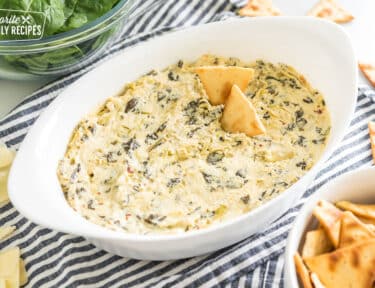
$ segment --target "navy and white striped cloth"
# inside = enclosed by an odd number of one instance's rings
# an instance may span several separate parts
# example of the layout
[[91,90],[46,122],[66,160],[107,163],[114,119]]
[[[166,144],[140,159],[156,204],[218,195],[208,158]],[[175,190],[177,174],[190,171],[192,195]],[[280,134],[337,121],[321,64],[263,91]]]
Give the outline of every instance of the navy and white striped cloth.
[[[288,232],[296,215],[308,196],[330,180],[345,172],[364,166],[370,166],[372,161],[367,126],[368,121],[375,117],[375,105],[372,101],[375,97],[375,92],[366,87],[359,87],[357,108],[349,129],[343,141],[328,161],[302,199],[284,215],[262,231],[239,243],[211,254],[184,260],[160,262],[141,261],[123,258],[102,251],[81,237],[61,233],[41,227],[31,222],[18,213],[10,203],[0,206],[0,225],[14,225],[18,228],[11,237],[0,243],[0,250],[8,247],[19,246],[22,252],[22,257],[25,261],[29,277],[26,287],[199,287],[283,287],[283,254]],[[168,0],[162,4],[156,5],[141,16],[133,19],[128,22],[120,39],[107,51],[102,59],[79,71],[50,83],[25,99],[7,116],[0,121],[0,140],[13,148],[17,149],[28,130],[43,110],[60,92],[86,72],[106,59],[132,45],[181,26],[195,25],[206,22],[223,20],[235,16],[234,12],[239,5],[243,4],[244,0]],[[138,1],[138,10],[156,4],[154,0]]]

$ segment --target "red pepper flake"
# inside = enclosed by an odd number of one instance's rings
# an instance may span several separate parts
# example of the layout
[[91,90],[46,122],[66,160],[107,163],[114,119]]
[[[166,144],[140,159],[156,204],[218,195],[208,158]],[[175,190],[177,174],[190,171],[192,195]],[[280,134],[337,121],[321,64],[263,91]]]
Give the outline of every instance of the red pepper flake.
[[130,173],[134,173],[134,171],[129,165],[127,168],[127,172]]
[[125,216],[126,220],[130,219],[129,218],[129,217],[133,216],[129,213],[128,212]]

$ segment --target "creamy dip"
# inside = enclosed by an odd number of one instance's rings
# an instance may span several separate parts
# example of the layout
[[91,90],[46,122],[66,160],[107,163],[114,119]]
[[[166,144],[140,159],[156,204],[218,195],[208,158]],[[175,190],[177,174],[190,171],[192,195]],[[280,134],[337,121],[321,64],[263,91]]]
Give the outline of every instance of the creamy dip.
[[[272,64],[261,60],[248,64],[234,58],[222,58],[209,55],[204,55],[194,63],[187,64],[180,61],[162,71],[153,71],[126,86],[123,92],[118,96],[110,98],[94,112],[86,117],[77,125],[69,142],[65,156],[60,162],[57,172],[62,189],[70,206],[88,220],[114,230],[143,234],[154,233],[175,233],[200,229],[243,214],[273,198],[292,185],[312,167],[324,150],[330,131],[330,118],[322,95],[308,84],[304,77],[286,64]],[[222,130],[220,121],[224,105],[212,106],[209,102],[200,80],[191,68],[203,65],[235,65],[255,68],[255,76],[244,93],[255,107],[267,131],[264,135],[249,137],[241,133],[230,133]]]

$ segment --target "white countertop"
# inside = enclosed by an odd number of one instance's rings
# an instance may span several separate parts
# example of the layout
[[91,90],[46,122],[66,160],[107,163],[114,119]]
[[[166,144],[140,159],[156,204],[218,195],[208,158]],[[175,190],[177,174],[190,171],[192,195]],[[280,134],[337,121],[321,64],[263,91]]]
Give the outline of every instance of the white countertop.
[[[375,63],[375,18],[374,14],[375,8],[375,0],[363,0],[359,1],[351,0],[338,0],[342,5],[356,17],[353,22],[342,25],[351,37],[359,61],[364,62]],[[5,115],[26,96],[41,87],[46,81],[20,81],[0,80],[0,118]],[[284,15],[305,15],[308,10],[318,1],[316,0],[306,0],[302,1],[294,0],[273,0],[274,4],[282,11]],[[360,74],[360,83],[367,83],[366,79]]]

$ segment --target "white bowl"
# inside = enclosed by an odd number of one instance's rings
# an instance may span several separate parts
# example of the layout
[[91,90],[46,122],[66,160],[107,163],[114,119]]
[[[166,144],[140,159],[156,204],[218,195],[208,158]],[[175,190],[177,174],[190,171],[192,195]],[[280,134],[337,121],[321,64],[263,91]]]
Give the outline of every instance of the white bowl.
[[[235,243],[262,229],[269,223],[277,218],[296,201],[313,178],[321,165],[341,139],[348,125],[356,103],[357,65],[350,40],[340,26],[324,21],[305,17],[275,17],[269,18],[246,19],[220,22],[189,28],[161,36],[126,50],[88,73],[64,91],[46,110],[31,129],[22,144],[11,170],[9,181],[9,195],[14,206],[25,216],[36,223],[53,229],[86,237],[99,247],[116,254],[133,258],[159,260],[185,258],[213,251]],[[73,211],[65,200],[56,175],[58,160],[62,158],[72,131],[81,118],[108,97],[112,96],[121,90],[125,83],[133,80],[154,68],[160,69],[181,59],[193,60],[205,53],[210,53],[226,56],[234,56],[246,61],[251,61],[259,58],[274,62],[283,62],[291,65],[306,76],[309,81],[325,95],[327,105],[332,115],[332,133],[326,150],[321,160],[301,179],[286,191],[271,201],[247,214],[222,224],[205,229],[178,235],[156,236],[135,235],[112,231],[89,222]]]
[[306,231],[312,229],[311,224],[312,212],[318,201],[323,199],[334,203],[341,200],[345,200],[360,203],[375,203],[375,170],[374,166],[369,168],[364,168],[347,173],[337,178],[317,191],[313,195],[303,207],[299,213],[288,236],[285,254],[285,262],[284,279],[285,287],[292,288],[299,288],[298,280],[294,264],[293,256],[296,252]]

